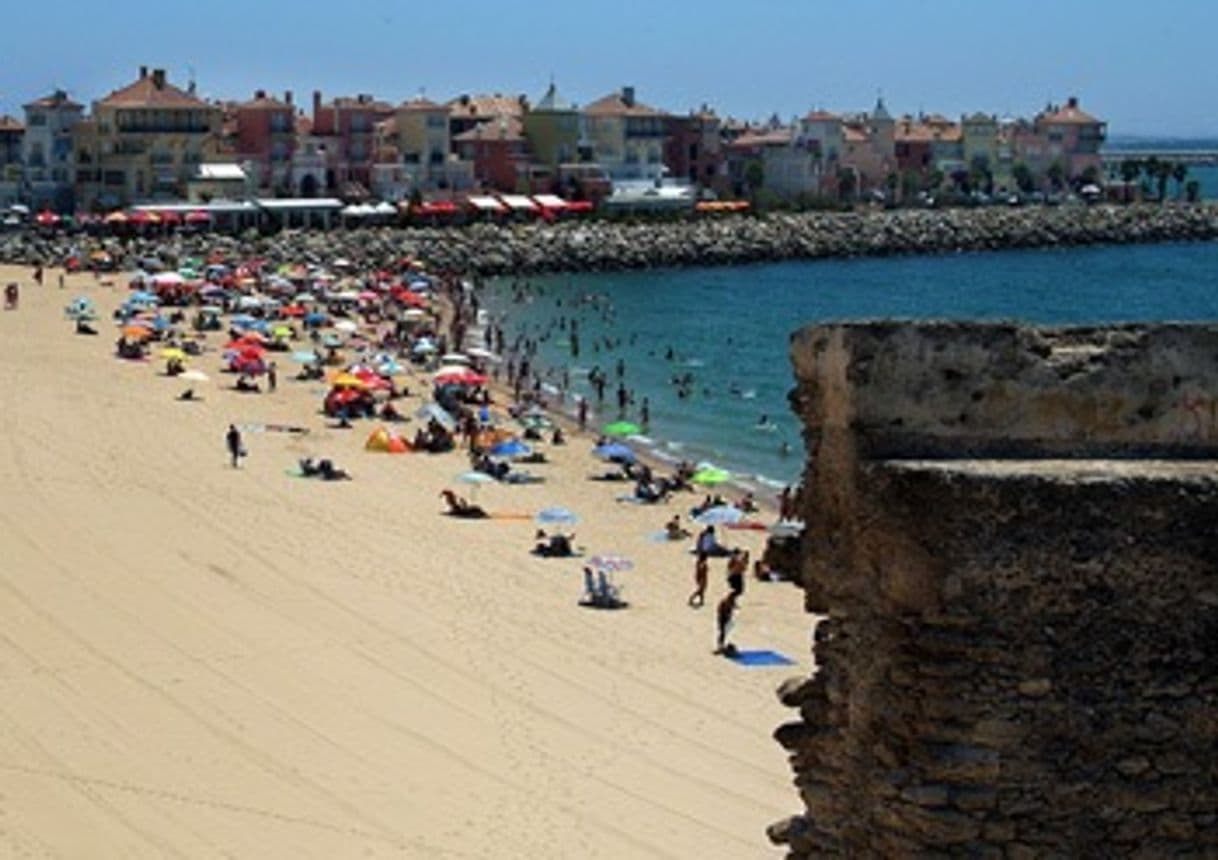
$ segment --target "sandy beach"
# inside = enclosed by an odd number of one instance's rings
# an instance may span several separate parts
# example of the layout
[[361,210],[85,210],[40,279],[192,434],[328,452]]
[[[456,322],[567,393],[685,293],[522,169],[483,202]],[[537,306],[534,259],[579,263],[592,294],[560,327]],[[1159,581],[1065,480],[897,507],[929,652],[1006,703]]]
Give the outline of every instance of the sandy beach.
[[[463,453],[394,456],[363,451],[372,422],[332,431],[317,411],[325,388],[282,374],[277,393],[234,393],[214,351],[189,363],[211,376],[198,403],[174,400],[184,384],[160,375],[163,363],[118,361],[109,314],[127,292],[125,274],[107,288],[88,276],[71,276],[61,292],[55,270],[36,288],[26,270],[6,267],[0,280],[23,283],[20,310],[0,313],[0,672],[0,857],[755,857],[772,855],[763,827],[799,807],[782,750],[769,735],[788,715],[772,694],[780,679],[810,670],[810,622],[792,585],[749,580],[732,639],[741,647],[774,649],[798,660],[798,667],[746,668],[714,655],[714,601],[725,592],[723,561],[713,564],[707,608],[687,608],[693,565],[687,544],[654,540],[665,519],[701,498],[688,494],[659,509],[615,502],[624,485],[587,481],[604,466],[589,456],[592,436],[575,436],[530,471],[547,476],[544,485],[480,487],[475,500],[490,510],[523,517],[469,522],[442,516],[439,492],[468,467]],[[580,562],[529,556],[537,510],[555,504],[577,512],[576,543],[588,553],[617,552],[636,562],[619,580],[630,609],[603,613],[580,608]],[[222,439],[229,422],[305,425],[308,435],[248,432],[243,468],[229,468]],[[356,479],[339,483],[302,480],[286,474],[305,455],[330,457]],[[75,336],[61,308],[82,293],[102,310],[99,337]],[[730,541],[760,551],[765,533],[741,531]],[[425,386],[420,376],[405,404],[413,411]]]

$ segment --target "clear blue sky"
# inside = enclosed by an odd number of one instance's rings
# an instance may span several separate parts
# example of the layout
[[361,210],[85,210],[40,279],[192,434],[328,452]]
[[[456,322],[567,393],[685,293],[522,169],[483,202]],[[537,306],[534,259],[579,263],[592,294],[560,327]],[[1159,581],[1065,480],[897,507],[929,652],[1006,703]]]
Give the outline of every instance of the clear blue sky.
[[1047,101],[1078,93],[1085,107],[1109,121],[1111,134],[1218,135],[1218,65],[1211,50],[1218,33],[1218,0],[752,0],[659,0],[588,4],[554,0],[494,3],[487,0],[352,0],[318,3],[307,0],[117,0],[110,4],[65,0],[58,3],[6,3],[4,61],[0,79],[0,112],[19,113],[21,104],[59,85],[86,103],[133,79],[140,64],[167,68],[172,81],[184,82],[193,67],[202,95],[241,99],[260,87],[277,93],[290,88],[304,104],[315,87],[330,95],[370,92],[393,103],[421,91],[439,101],[463,92],[523,93],[538,98],[553,74],[561,92],[581,105],[629,82],[645,103],[680,112],[708,101],[722,115],[757,118],[776,112],[786,118],[817,106],[841,111],[868,108],[880,89],[893,113],[933,110],[953,116],[971,110],[1030,115]]

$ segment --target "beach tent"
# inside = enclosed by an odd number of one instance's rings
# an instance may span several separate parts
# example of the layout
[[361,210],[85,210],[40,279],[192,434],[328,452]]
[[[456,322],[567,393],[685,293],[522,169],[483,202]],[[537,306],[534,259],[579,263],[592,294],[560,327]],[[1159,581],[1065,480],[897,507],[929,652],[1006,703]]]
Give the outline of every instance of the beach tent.
[[381,426],[372,431],[365,442],[365,450],[372,452],[389,453],[407,453],[411,447],[400,437]]

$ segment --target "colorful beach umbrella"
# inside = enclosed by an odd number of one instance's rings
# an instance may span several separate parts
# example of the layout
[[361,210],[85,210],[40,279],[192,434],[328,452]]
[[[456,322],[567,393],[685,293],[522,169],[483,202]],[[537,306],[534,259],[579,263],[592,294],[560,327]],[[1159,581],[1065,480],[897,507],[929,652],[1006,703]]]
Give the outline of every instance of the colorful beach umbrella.
[[633,422],[625,421],[618,421],[605,425],[602,429],[603,433],[610,436],[625,436],[637,434],[641,432],[641,427]]
[[637,458],[633,450],[625,444],[613,442],[615,443],[608,443],[595,447],[592,452],[596,456],[601,459],[612,462],[625,463],[631,463],[635,462]]
[[490,449],[490,453],[495,456],[508,457],[528,455],[532,450],[530,446],[522,441],[517,439],[510,439],[495,445]]
[[588,565],[595,570],[602,571],[610,573],[633,570],[634,564],[629,558],[616,554],[598,554],[589,559]]
[[182,373],[177,377],[181,380],[192,382],[205,382],[209,381],[209,377],[201,371],[192,369]]
[[704,467],[696,472],[690,479],[691,483],[703,485],[714,485],[727,482],[731,479],[730,473],[725,470],[715,467]]

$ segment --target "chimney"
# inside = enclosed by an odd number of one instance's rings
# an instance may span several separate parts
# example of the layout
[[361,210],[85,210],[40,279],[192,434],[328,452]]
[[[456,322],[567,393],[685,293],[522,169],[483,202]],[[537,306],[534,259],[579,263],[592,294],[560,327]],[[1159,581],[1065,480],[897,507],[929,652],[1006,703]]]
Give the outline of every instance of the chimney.
[[313,90],[313,118],[316,123],[321,107],[322,101],[322,94],[320,90]]
[[293,92],[290,90],[286,90],[284,93],[284,101],[287,105],[291,106],[293,103]]
[[266,94],[265,90],[260,89],[255,91],[254,96],[255,100],[261,100],[266,98]]
[[166,82],[164,69],[154,69],[152,72],[152,77],[153,83],[156,89],[160,90],[164,88]]
[[635,104],[635,90],[633,86],[624,86],[621,91],[621,96],[622,100],[627,107],[633,107]]
[[1068,98],[1067,107],[1073,109],[1077,109],[1078,105],[1078,100],[1076,96],[1072,96]]
[[147,78],[148,74],[148,70],[147,66],[141,65],[139,68],[139,77],[141,80]]

